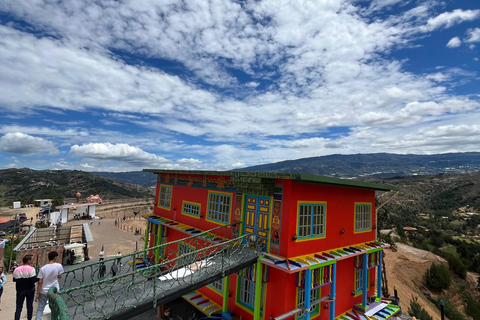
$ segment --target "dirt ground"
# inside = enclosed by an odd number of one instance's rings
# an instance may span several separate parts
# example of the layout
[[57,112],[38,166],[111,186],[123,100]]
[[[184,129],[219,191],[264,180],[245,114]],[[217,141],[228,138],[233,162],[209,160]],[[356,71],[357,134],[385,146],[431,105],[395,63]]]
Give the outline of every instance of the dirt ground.
[[[385,259],[387,274],[387,278],[390,295],[393,295],[395,285],[397,288],[398,295],[401,300],[402,312],[407,313],[412,296],[417,297],[419,304],[432,316],[434,320],[440,320],[440,310],[431,302],[425,298],[423,292],[429,291],[423,284],[424,282],[423,277],[427,269],[434,263],[448,263],[442,258],[437,256],[430,252],[418,249],[399,243],[397,243],[398,251],[394,252],[390,250],[385,250]],[[479,275],[474,273],[469,272],[467,278],[470,286],[475,287]],[[452,302],[456,303],[458,309],[460,302],[453,298]],[[432,294],[433,298],[436,295]]]

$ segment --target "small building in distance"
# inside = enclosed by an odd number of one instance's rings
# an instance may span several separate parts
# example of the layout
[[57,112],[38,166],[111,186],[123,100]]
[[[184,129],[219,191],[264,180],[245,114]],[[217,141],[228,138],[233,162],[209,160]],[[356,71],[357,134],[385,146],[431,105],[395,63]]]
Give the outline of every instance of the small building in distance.
[[34,200],[34,206],[37,207],[41,207],[45,206],[52,205],[52,199],[38,199]]
[[[386,319],[400,310],[381,297],[382,249],[389,246],[376,240],[377,217],[375,207],[375,191],[389,191],[398,189],[388,186],[305,174],[205,171],[185,171],[144,169],[158,175],[154,215],[148,218],[145,248],[168,242],[181,241],[173,251],[178,257],[195,249],[195,244],[190,243],[191,232],[201,232],[234,223],[234,231],[229,236],[233,238],[249,234],[263,244],[257,262],[248,267],[184,296],[184,298],[208,315],[217,312],[232,311],[236,317],[246,320],[273,319],[310,319],[333,320],[341,316],[346,320],[361,319],[360,314]],[[150,256],[155,263],[172,257],[163,257],[159,250],[150,250]]]

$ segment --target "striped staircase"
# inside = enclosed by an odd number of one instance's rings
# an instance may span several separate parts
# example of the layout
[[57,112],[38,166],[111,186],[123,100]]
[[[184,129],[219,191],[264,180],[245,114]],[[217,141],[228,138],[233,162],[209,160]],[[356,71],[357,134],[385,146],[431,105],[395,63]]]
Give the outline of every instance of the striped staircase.
[[195,307],[205,314],[209,316],[216,313],[221,313],[223,308],[199,292],[197,291],[193,291],[189,293],[182,297]]

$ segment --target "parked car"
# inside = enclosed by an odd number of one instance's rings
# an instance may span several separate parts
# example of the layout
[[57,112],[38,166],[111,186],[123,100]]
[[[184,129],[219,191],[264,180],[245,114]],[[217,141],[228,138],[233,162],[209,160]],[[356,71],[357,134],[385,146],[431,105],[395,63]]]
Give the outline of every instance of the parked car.
[[69,208],[72,210],[76,210],[76,208],[75,203],[69,203],[66,205],[73,206]]
[[21,219],[25,219],[23,220],[27,219],[26,213],[20,213],[18,215],[20,220]]
[[53,211],[49,206],[48,208],[44,208],[40,209],[39,213],[40,215],[47,214],[48,214],[48,213]]

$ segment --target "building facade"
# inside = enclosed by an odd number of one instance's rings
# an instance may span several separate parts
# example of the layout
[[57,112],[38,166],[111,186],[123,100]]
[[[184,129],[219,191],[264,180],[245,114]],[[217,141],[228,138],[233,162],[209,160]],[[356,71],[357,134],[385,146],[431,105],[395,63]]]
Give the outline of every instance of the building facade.
[[[196,299],[203,303],[197,306],[206,314],[230,310],[240,319],[312,319],[331,320],[342,317],[348,319],[385,319],[397,311],[381,295],[382,249],[389,246],[376,241],[375,191],[392,191],[394,187],[303,174],[150,170],[145,170],[158,175],[154,212],[152,217],[148,219],[148,233],[145,244],[145,248],[186,238],[188,234],[175,226],[179,224],[201,230],[210,230],[222,225],[236,224],[228,238],[254,233],[262,252],[256,263],[185,296],[194,305]],[[176,250],[179,255],[195,249],[187,242],[178,244]],[[163,257],[161,252],[152,252],[151,257],[159,262]]]

